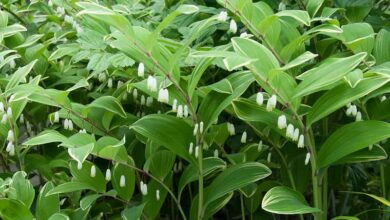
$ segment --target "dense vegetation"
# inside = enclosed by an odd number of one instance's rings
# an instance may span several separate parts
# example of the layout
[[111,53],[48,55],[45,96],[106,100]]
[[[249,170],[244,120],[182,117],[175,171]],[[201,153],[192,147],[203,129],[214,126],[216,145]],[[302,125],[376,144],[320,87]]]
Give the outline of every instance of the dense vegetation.
[[390,56],[390,0],[180,0],[124,0],[80,1],[52,0],[46,1],[0,0],[0,121],[0,142],[2,147],[0,155],[0,218],[21,220],[100,219],[332,219],[390,219],[390,144],[387,140],[390,136]]

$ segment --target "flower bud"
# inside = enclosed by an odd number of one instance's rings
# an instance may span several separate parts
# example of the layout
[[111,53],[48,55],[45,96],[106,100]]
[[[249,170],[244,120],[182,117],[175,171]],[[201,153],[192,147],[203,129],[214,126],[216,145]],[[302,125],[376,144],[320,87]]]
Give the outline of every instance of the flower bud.
[[279,129],[283,129],[287,127],[287,120],[285,115],[282,115],[278,117],[278,127]]
[[13,149],[11,148],[14,148],[14,146],[13,142],[9,141],[6,147],[6,152],[10,153],[9,152]]
[[258,92],[256,95],[256,103],[261,106],[262,104],[263,106],[264,98],[263,93],[262,92]]
[[286,137],[291,138],[293,138],[294,134],[294,126],[291,124],[290,123],[287,127],[286,132]]
[[59,117],[60,119],[59,114],[59,113],[57,110],[54,114],[54,118],[53,122],[56,123],[60,122],[59,121]]
[[228,131],[231,136],[234,135],[235,135],[235,129],[234,124],[231,123],[227,123],[227,127]]
[[381,102],[385,101],[387,98],[386,96],[382,96],[380,99]]
[[183,118],[184,114],[183,110],[183,106],[182,105],[178,105],[177,112],[177,117],[182,118]]
[[204,130],[204,124],[202,120],[199,125],[199,130],[200,134],[202,134]]
[[160,192],[157,188],[156,193],[156,200],[159,201],[160,199]]
[[74,127],[73,128],[73,124],[72,120],[69,119],[68,122],[68,130],[72,131]]
[[141,95],[140,104],[142,106],[144,106],[146,104],[146,100],[144,95]]
[[227,20],[228,16],[227,12],[225,11],[221,11],[219,14],[217,19],[222,22],[225,22]]
[[147,86],[148,90],[150,90],[152,92],[156,92],[157,90],[157,82],[156,78],[150,75],[149,74],[147,81]]
[[133,98],[135,101],[138,97],[138,91],[135,87],[132,93],[133,94]]
[[191,142],[189,146],[189,154],[191,155],[193,152],[193,142]]
[[360,111],[358,111],[356,115],[355,121],[362,121],[362,115]]
[[109,169],[107,169],[105,175],[105,179],[106,181],[110,181],[111,179],[111,170]]
[[113,82],[112,78],[109,78],[107,83],[107,87],[110,88],[114,87],[113,86]]
[[299,135],[299,129],[297,128],[295,128],[292,139],[294,141],[298,141]]
[[305,161],[305,165],[307,165],[308,164],[310,160],[310,156],[311,156],[309,151],[306,155]]
[[199,125],[197,122],[194,126],[193,135],[196,136],[198,132]]
[[126,185],[126,180],[124,175],[121,175],[120,178],[120,185],[119,183],[120,187],[125,187]]
[[270,163],[271,161],[272,154],[270,151],[267,156],[267,162]]
[[195,158],[198,158],[199,154],[199,146],[196,146],[195,149]]
[[9,129],[7,137],[7,141],[12,142],[14,142],[14,133],[11,129],[10,131]]
[[175,99],[173,100],[172,111],[175,112],[177,111],[177,99]]
[[231,19],[229,28],[229,32],[233,33],[234,35],[237,31],[237,25],[235,21],[233,20],[235,19]]
[[219,157],[219,152],[216,148],[214,151],[214,157]]
[[247,141],[247,133],[245,130],[242,134],[241,141],[241,143],[246,143]]
[[148,107],[152,106],[153,102],[153,97],[149,96],[148,96],[146,100],[146,106]]
[[65,119],[63,122],[64,129],[66,129],[66,131],[69,127],[69,123],[68,119]]
[[144,65],[143,63],[139,63],[138,70],[138,76],[140,77],[144,77],[144,68],[145,70]]
[[169,102],[169,94],[168,89],[164,88],[166,89],[160,89],[159,93],[158,91],[158,96],[157,100],[160,102],[167,103]]
[[299,137],[298,144],[298,148],[304,148],[304,135],[301,134]]
[[268,111],[272,111],[276,106],[277,100],[275,99],[277,99],[276,95],[273,95],[268,99],[267,104],[266,110]]
[[91,177],[95,177],[96,175],[96,169],[95,165],[93,165],[91,166],[90,175]]
[[186,105],[184,105],[184,108],[183,115],[186,119],[187,118],[189,114],[188,110],[188,106]]

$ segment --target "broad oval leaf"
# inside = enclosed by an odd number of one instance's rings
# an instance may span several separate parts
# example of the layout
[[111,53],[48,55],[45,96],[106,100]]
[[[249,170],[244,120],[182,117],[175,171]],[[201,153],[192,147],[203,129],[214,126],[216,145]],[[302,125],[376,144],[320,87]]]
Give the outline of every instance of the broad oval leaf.
[[114,97],[110,96],[103,96],[96,99],[91,103],[88,106],[88,107],[92,107],[104,109],[120,116],[124,118],[126,118],[126,113],[123,108],[119,101]]
[[390,124],[385,122],[379,121],[359,121],[344,126],[335,131],[325,142],[321,147],[318,153],[318,167],[321,168],[326,167],[331,165],[342,158],[350,154],[390,137]]
[[320,212],[320,209],[311,207],[305,200],[303,196],[298,192],[291,189],[287,187],[282,186],[278,186],[269,190],[265,195],[262,201],[262,208],[267,211],[272,213],[281,214],[302,214]]
[[21,220],[33,220],[34,218],[33,216],[27,207],[22,203],[20,201],[6,198],[0,198],[0,215],[1,219],[6,220],[12,220],[16,219]]

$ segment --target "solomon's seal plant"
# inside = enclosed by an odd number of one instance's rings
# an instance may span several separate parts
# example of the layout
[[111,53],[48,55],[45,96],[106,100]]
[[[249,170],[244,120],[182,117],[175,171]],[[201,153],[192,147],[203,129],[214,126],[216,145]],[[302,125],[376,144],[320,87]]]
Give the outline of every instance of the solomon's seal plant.
[[388,158],[390,131],[390,60],[390,1],[358,0],[185,0],[41,1],[2,1],[0,5],[0,145],[0,218],[24,220],[89,219],[289,219],[390,219],[390,163]]

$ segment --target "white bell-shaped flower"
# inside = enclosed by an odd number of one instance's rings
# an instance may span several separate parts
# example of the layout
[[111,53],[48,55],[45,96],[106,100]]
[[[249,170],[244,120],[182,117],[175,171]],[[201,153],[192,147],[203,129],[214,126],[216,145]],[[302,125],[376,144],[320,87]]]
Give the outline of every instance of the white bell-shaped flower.
[[105,175],[105,179],[106,181],[110,181],[111,179],[111,170],[109,169],[107,169]]
[[283,129],[287,127],[287,119],[285,115],[282,115],[278,117],[278,127],[279,129]]
[[95,165],[92,165],[90,171],[90,175],[91,177],[95,177],[96,175],[96,169]]
[[246,143],[247,141],[247,133],[245,130],[242,134],[241,139],[241,143]]
[[13,130],[9,130],[7,136],[7,141],[12,142],[14,142],[14,134]]
[[226,11],[221,11],[223,12],[220,12],[217,19],[222,22],[225,22],[227,20],[228,16],[228,15]]
[[177,117],[179,118],[183,118],[184,114],[183,106],[181,105],[180,104],[177,108]]
[[141,95],[140,104],[142,106],[144,106],[146,104],[146,100],[144,95]]
[[230,123],[227,123],[227,127],[228,131],[231,136],[235,135],[235,128],[234,124]]
[[218,149],[215,149],[214,152],[214,157],[219,157],[219,153]]
[[184,105],[183,115],[186,119],[189,115],[188,106],[186,105]]
[[266,110],[269,111],[271,111],[276,107],[277,99],[276,95],[273,95],[268,99],[267,104]]
[[263,106],[264,100],[264,96],[262,92],[258,92],[256,95],[256,103],[261,106],[262,104]]
[[294,141],[298,141],[299,137],[299,129],[297,128],[295,128],[292,139]]
[[231,19],[229,27],[229,32],[233,33],[234,35],[237,31],[237,24],[234,19]]
[[147,86],[148,90],[150,90],[152,92],[156,92],[157,90],[157,81],[155,77],[150,75],[149,74],[147,81]]
[[177,99],[175,99],[173,100],[172,111],[175,112],[177,111],[177,106],[178,102]]
[[149,96],[146,98],[146,106],[148,107],[152,106],[153,102],[153,97]]
[[359,110],[356,115],[355,121],[362,121],[362,114]]
[[113,82],[112,78],[109,78],[107,83],[107,87],[110,88],[114,87],[113,86]]
[[202,120],[199,124],[199,133],[202,134],[204,130],[204,124]]
[[58,123],[60,118],[59,116],[59,112],[57,110],[54,114],[54,120],[53,121],[54,123]]
[[294,126],[291,124],[290,123],[287,127],[286,132],[286,137],[291,138],[293,138],[294,132]]
[[132,92],[133,98],[135,101],[138,97],[138,91],[135,87]]
[[311,154],[309,152],[306,154],[305,161],[305,165],[307,165],[310,161]]
[[141,63],[143,62],[139,63],[138,68],[138,76],[140,77],[144,77],[145,68],[143,63]]
[[304,135],[301,134],[299,137],[298,142],[298,148],[304,148]]
[[193,152],[193,145],[194,145],[192,141],[189,146],[189,154],[191,155]]
[[169,94],[168,89],[164,88],[163,88],[159,90],[158,97],[158,101],[164,103],[168,103],[169,101]]
[[160,199],[160,192],[158,188],[156,191],[156,200],[159,201]]
[[198,132],[199,126],[199,125],[197,122],[195,125],[194,123],[193,135],[196,136]]
[[120,185],[119,183],[120,187],[122,187],[122,188],[126,186],[126,179],[124,175],[121,175],[120,178]]
[[199,149],[200,151],[199,146],[196,146],[195,149],[195,158],[198,158],[199,154]]

